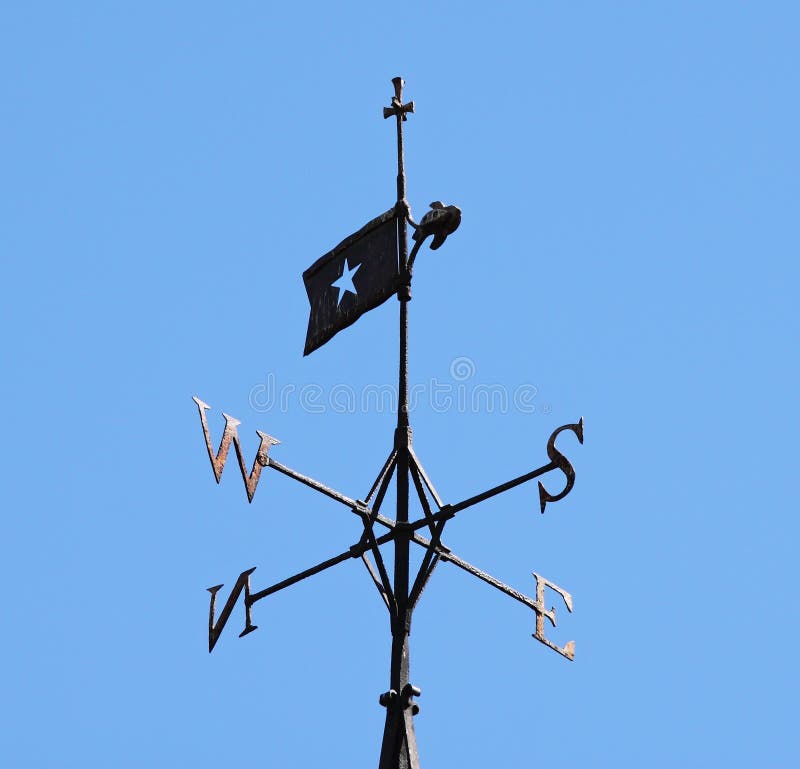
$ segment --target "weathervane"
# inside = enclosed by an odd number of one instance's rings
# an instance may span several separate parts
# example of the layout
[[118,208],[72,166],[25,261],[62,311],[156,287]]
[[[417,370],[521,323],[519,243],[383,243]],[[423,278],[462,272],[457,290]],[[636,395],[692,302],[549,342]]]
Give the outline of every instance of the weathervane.
[[[214,452],[206,414],[210,406],[195,396],[214,476],[219,484],[232,443],[251,503],[263,469],[271,468],[341,503],[361,519],[363,530],[359,541],[333,557],[270,586],[254,592],[249,582],[255,566],[241,573],[217,617],[216,597],[223,584],[211,587],[208,634],[211,652],[243,591],[246,624],[239,637],[258,629],[252,622],[253,604],[291,585],[352,558],[361,559],[389,613],[392,639],[389,690],[378,697],[387,712],[378,769],[420,769],[413,719],[420,709],[414,700],[421,692],[409,679],[409,637],[413,612],[429,579],[440,562],[451,563],[519,601],[535,612],[535,639],[572,661],[574,657],[574,641],[560,647],[545,636],[545,620],[556,626],[555,608],[546,608],[546,588],[559,594],[569,612],[574,608],[570,593],[535,572],[535,599],[526,596],[457,556],[441,542],[445,525],[460,512],[505,491],[558,469],[565,475],[565,486],[552,495],[539,480],[538,485],[540,508],[543,514],[547,504],[564,498],[574,486],[575,473],[571,463],[555,444],[561,432],[572,432],[583,444],[583,420],[556,428],[546,444],[548,464],[455,504],[444,504],[413,449],[408,410],[408,303],[411,299],[412,266],[424,241],[432,236],[431,249],[438,249],[460,224],[461,210],[435,201],[419,223],[414,222],[406,199],[403,138],[403,123],[414,110],[414,102],[402,102],[403,79],[395,77],[392,104],[383,110],[384,118],[397,118],[397,199],[395,205],[336,246],[302,274],[311,307],[304,355],[311,353],[364,314],[396,294],[400,304],[399,385],[397,420],[392,450],[364,499],[353,499],[276,461],[269,450],[280,441],[258,430],[261,442],[249,474],[238,436],[239,421],[224,413],[225,425],[219,448]],[[394,520],[381,514],[380,509],[393,476],[396,484],[396,512]],[[411,543],[425,550],[420,566],[412,580],[408,561]],[[410,483],[419,499],[424,517],[409,521]],[[394,574],[389,577],[380,547],[394,543]],[[408,226],[412,228],[413,249],[408,253]],[[375,533],[376,523],[387,532]],[[429,538],[418,532],[428,528]]]

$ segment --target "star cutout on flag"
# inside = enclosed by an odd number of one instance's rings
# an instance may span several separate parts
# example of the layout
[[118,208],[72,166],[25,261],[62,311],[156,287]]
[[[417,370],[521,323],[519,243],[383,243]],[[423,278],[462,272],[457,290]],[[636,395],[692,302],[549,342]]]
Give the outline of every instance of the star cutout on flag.
[[336,288],[339,292],[338,296],[337,305],[340,304],[346,292],[350,292],[355,295],[358,294],[353,283],[353,276],[362,265],[358,264],[353,268],[349,270],[346,259],[344,261],[342,274],[331,286]]

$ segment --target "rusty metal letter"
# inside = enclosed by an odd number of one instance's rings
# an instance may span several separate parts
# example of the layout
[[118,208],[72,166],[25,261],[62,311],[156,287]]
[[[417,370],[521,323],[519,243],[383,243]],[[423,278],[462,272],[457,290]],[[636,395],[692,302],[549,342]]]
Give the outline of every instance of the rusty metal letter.
[[544,622],[545,616],[555,628],[556,624],[555,608],[547,610],[545,602],[545,588],[549,587],[561,595],[569,612],[573,612],[573,602],[571,594],[536,573],[532,573],[536,580],[536,600],[533,607],[536,613],[536,632],[532,636],[542,643],[570,660],[574,660],[575,641],[570,641],[563,647],[558,646],[544,636]]
[[209,457],[217,484],[221,478],[231,443],[233,443],[237,456],[240,469],[245,486],[249,503],[252,501],[263,467],[268,464],[268,452],[270,447],[281,443],[277,439],[260,431],[256,431],[261,440],[261,442],[249,474],[248,474],[239,441],[237,427],[242,422],[224,413],[225,427],[218,451],[214,453],[205,411],[211,407],[196,396],[192,398],[198,407]]
[[209,617],[209,653],[212,651],[243,589],[245,593],[245,628],[240,634],[240,638],[258,628],[251,621],[251,597],[249,578],[256,566],[240,574],[229,596],[217,622],[214,624],[216,599],[216,594],[224,585],[217,585],[207,589],[211,593]]
[[547,455],[566,476],[566,486],[559,494],[553,495],[548,493],[541,481],[538,483],[541,513],[544,513],[547,502],[557,501],[564,498],[571,490],[575,481],[575,474],[574,469],[570,462],[555,446],[556,437],[565,430],[572,430],[576,435],[580,443],[583,444],[583,417],[578,423],[561,426],[552,433],[548,441],[547,448]]

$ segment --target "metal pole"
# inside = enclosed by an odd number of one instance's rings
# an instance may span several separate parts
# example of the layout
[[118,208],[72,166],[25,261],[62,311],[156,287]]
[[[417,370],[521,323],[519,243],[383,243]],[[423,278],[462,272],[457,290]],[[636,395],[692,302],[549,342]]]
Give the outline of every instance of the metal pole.
[[415,707],[410,702],[413,690],[409,682],[409,636],[411,616],[409,604],[409,545],[412,532],[408,528],[409,480],[409,455],[412,437],[408,411],[408,303],[410,299],[411,272],[408,268],[408,247],[406,213],[404,156],[402,123],[406,112],[413,111],[413,104],[402,105],[403,80],[397,76],[393,81],[395,92],[391,108],[384,110],[384,117],[395,115],[397,123],[397,190],[399,271],[400,277],[397,295],[400,302],[400,329],[397,426],[395,433],[395,448],[397,452],[396,501],[396,518],[398,531],[395,541],[394,574],[394,591],[396,611],[391,620],[392,643],[390,680],[390,690],[380,700],[388,708],[379,769],[415,769],[419,767],[412,718]]

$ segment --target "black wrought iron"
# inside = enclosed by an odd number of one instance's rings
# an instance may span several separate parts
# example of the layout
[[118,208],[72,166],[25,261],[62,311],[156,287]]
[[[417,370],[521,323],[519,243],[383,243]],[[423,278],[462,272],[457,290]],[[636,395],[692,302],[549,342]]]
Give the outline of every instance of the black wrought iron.
[[[219,484],[230,447],[233,443],[249,500],[253,497],[263,469],[272,469],[344,505],[362,521],[363,531],[358,541],[339,554],[259,591],[251,592],[250,579],[256,567],[241,572],[218,618],[215,614],[217,594],[224,585],[210,587],[209,652],[213,649],[240,596],[244,593],[245,625],[241,637],[257,629],[251,618],[253,604],[289,586],[350,559],[361,559],[390,616],[391,642],[389,689],[378,698],[387,711],[378,769],[420,769],[413,719],[420,709],[415,700],[421,690],[411,683],[409,640],[413,611],[439,563],[451,563],[532,609],[537,617],[534,638],[569,659],[574,658],[574,641],[560,648],[544,635],[545,620],[556,625],[555,609],[545,607],[546,587],[560,595],[570,613],[573,607],[571,594],[535,572],[536,598],[526,596],[451,552],[441,541],[447,522],[466,509],[517,486],[559,469],[566,477],[562,491],[551,495],[540,480],[538,484],[540,510],[544,513],[547,503],[563,499],[573,488],[575,477],[573,466],[555,444],[560,433],[570,431],[583,443],[583,420],[556,428],[545,445],[549,463],[453,504],[444,504],[414,450],[408,410],[408,304],[411,299],[412,266],[423,243],[433,236],[432,248],[438,248],[460,223],[461,210],[436,201],[418,224],[413,221],[406,197],[403,137],[403,124],[414,110],[413,102],[403,104],[403,79],[393,78],[395,92],[389,107],[384,108],[384,118],[395,117],[397,129],[397,199],[395,207],[398,230],[398,268],[397,297],[400,303],[398,397],[397,421],[392,449],[364,500],[354,499],[276,461],[268,451],[280,441],[259,431],[261,442],[249,474],[236,432],[239,421],[225,414],[225,427],[218,451],[214,453],[205,412],[211,407],[196,397],[207,449],[216,480]],[[379,512],[393,477],[396,485],[396,512],[394,520]],[[426,550],[416,574],[410,575],[410,547],[412,543]],[[409,521],[409,498],[412,485],[424,514],[417,520]],[[394,571],[390,578],[381,551],[382,545],[394,544]],[[408,254],[408,226],[413,228],[414,248]],[[378,536],[375,532],[376,523],[388,531]],[[427,527],[430,539],[417,533]]]

